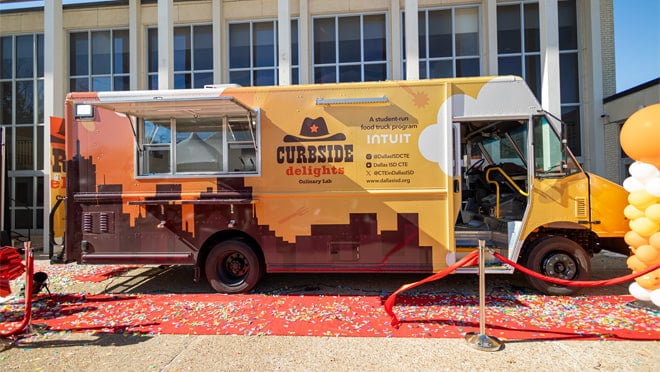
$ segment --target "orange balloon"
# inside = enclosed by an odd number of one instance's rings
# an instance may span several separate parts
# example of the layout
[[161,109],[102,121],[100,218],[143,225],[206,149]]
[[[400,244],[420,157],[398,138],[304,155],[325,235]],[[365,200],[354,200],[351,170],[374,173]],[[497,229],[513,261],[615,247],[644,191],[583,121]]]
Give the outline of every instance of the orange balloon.
[[637,111],[630,116],[626,121],[621,130],[620,137],[620,143],[625,153],[632,159],[646,163],[653,164],[660,169],[660,150],[658,147],[658,138],[660,138],[660,103],[648,106]]
[[[630,204],[625,207],[623,212],[625,217],[629,219],[629,220],[633,220],[637,218],[646,216],[644,212],[640,210],[633,205],[631,204]],[[652,204],[655,205],[657,204]]]
[[650,290],[654,290],[660,288],[660,270],[655,270],[655,271],[637,278],[636,279],[637,283],[643,288]]
[[636,256],[632,256],[628,257],[627,262],[627,266],[634,272],[638,272],[646,270],[648,266],[640,260]]
[[649,244],[649,240],[636,232],[632,230],[630,230],[624,235],[624,239],[625,241],[628,245],[636,248],[642,245]]
[[628,202],[632,205],[638,210],[643,211],[648,207],[657,203],[657,197],[647,192],[644,188],[630,193],[628,196]]
[[646,217],[656,222],[660,222],[660,203],[655,203],[646,208],[644,212]]
[[644,245],[637,247],[635,255],[639,260],[651,266],[658,261],[660,261],[660,249],[655,248],[651,245]]
[[660,230],[660,225],[656,223],[652,220],[645,217],[641,217],[636,219],[629,222],[629,226],[632,230],[645,237],[649,237]]
[[656,248],[660,249],[660,232],[659,232],[650,236],[649,240],[648,238],[648,243]]

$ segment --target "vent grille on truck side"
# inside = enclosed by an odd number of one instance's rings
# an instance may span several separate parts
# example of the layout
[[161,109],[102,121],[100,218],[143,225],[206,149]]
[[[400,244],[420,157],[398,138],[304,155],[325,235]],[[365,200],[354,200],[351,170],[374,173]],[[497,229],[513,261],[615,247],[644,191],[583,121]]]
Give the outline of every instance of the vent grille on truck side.
[[83,233],[92,234],[114,234],[114,212],[84,212],[82,216],[82,229]]
[[586,201],[584,197],[577,197],[575,200],[575,216],[579,218],[586,218],[587,216],[587,208]]

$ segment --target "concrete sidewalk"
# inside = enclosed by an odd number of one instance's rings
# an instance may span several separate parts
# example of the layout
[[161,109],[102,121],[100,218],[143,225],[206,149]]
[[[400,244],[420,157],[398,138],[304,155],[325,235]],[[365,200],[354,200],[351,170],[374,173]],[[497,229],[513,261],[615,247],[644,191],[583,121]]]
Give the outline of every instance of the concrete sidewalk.
[[588,341],[508,342],[502,351],[486,352],[473,349],[463,339],[348,338],[302,337],[191,336],[164,335],[152,336],[69,334],[36,335],[0,352],[0,369],[4,371],[14,370],[77,371],[176,371],[187,370],[200,371],[273,370],[296,371],[322,370],[331,371],[368,371],[493,370],[520,371],[539,370],[584,371],[592,370],[621,371],[657,371],[660,364],[660,346],[659,342]]

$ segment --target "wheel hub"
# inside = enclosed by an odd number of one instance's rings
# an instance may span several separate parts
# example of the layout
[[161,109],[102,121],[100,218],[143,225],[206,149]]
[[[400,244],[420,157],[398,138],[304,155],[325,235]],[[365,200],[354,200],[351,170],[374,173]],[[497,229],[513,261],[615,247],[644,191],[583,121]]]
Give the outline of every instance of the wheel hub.
[[249,270],[249,266],[247,261],[245,257],[239,253],[235,253],[230,255],[226,258],[225,265],[227,272],[237,277],[244,276]]
[[560,253],[550,255],[547,259],[545,259],[542,266],[543,272],[545,275],[562,279],[570,280],[576,277],[577,273],[577,265],[573,258],[566,254]]

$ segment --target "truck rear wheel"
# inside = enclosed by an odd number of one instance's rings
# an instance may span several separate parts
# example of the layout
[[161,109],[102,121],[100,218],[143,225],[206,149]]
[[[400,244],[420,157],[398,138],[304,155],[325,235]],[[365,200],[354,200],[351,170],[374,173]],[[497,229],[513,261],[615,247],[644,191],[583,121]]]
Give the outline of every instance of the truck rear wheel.
[[253,288],[261,278],[262,274],[261,262],[252,247],[242,241],[233,239],[221,242],[214,246],[208,256],[205,263],[205,272],[207,279],[214,290],[221,293],[241,293],[246,292]]
[[[581,281],[590,279],[591,265],[588,254],[580,245],[569,239],[562,237],[552,237],[541,240],[533,246],[527,255],[524,264],[526,267],[543,275],[560,279]],[[577,287],[563,286],[547,282],[530,276],[525,277],[532,287],[548,295],[571,295],[577,291]]]

